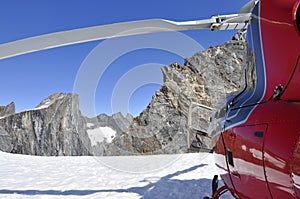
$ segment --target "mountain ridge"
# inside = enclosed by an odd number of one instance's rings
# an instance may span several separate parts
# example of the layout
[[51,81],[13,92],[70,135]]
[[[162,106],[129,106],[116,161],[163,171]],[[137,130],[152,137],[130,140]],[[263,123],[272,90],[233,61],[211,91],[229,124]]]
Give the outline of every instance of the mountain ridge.
[[[15,114],[15,106],[13,102],[6,106],[0,106],[0,150],[7,152],[35,155],[59,156],[64,155],[98,155],[102,156],[113,155],[167,154],[178,153],[185,153],[199,148],[210,149],[210,139],[206,136],[209,126],[212,113],[219,104],[223,102],[228,94],[238,91],[243,80],[242,76],[244,60],[248,50],[243,33],[238,33],[232,40],[218,46],[197,53],[190,58],[186,58],[183,66],[177,63],[162,67],[164,82],[163,86],[153,95],[152,100],[147,107],[139,116],[135,117],[129,114],[124,117],[120,112],[109,116],[105,114],[101,114],[93,118],[89,118],[82,115],[79,109],[79,98],[77,94],[71,94],[55,93],[44,100],[32,110],[28,110]],[[92,140],[98,132],[98,140]]]

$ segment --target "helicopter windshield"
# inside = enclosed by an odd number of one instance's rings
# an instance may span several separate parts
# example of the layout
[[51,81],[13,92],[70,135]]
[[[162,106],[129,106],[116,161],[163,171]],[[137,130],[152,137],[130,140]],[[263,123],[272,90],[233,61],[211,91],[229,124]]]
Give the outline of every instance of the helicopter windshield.
[[[245,105],[252,94],[253,94],[257,84],[256,58],[255,50],[254,52],[253,47],[253,37],[252,33],[251,28],[248,28],[246,39],[245,38],[245,32],[240,32],[236,35],[242,36],[239,41],[235,41],[233,42],[235,49],[239,48],[240,49],[237,54],[233,54],[234,56],[238,55],[236,60],[239,61],[240,65],[235,65],[235,69],[233,70],[234,76],[231,74],[226,74],[229,76],[224,76],[220,79],[223,79],[224,94],[222,100],[216,106],[216,111],[213,113],[208,131],[209,136],[212,136],[220,131],[223,127],[225,121],[225,117],[230,117],[236,115],[237,109]],[[227,67],[231,67],[234,65],[228,65]],[[230,111],[230,109],[234,109]]]
[[256,67],[255,58],[255,53],[252,49],[253,45],[252,46],[253,42],[251,31],[250,30],[247,34],[247,38],[246,42],[244,46],[245,48],[245,52],[243,60],[243,70],[241,73],[241,81],[238,82],[238,85],[239,89],[234,93],[228,93],[228,99],[227,101],[231,107],[238,103],[238,98],[242,95],[247,93],[251,93],[255,88],[257,81]]

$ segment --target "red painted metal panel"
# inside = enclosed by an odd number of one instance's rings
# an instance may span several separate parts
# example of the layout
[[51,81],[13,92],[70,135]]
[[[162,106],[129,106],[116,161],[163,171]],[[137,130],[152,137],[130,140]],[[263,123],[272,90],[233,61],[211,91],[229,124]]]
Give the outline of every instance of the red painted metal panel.
[[285,87],[291,77],[297,62],[298,57],[300,52],[300,38],[296,26],[293,13],[294,5],[297,1],[293,0],[261,0],[261,14],[260,18],[261,26],[261,32],[264,56],[265,60],[266,77],[266,81],[267,85],[266,92],[264,100],[268,100],[272,95],[276,86],[280,84]]
[[241,126],[228,130],[224,132],[224,140],[227,147],[227,150],[232,151],[233,163],[229,165],[232,182],[233,182],[236,192],[240,198],[271,198],[267,184],[265,178],[263,163],[263,141],[266,134],[267,125],[263,124],[261,125]]
[[293,151],[295,140],[295,124],[291,123],[276,123],[270,125],[268,131],[271,135],[267,137],[265,145],[265,151],[264,155],[265,159],[265,167],[267,179],[272,195],[276,198],[281,198],[290,199],[295,198],[295,194],[291,177],[291,169],[292,163],[291,163]]
[[[295,191],[295,184],[297,184],[298,180],[297,176],[299,176],[297,171],[300,171],[297,159],[298,155],[298,151],[295,152],[300,133],[300,119],[299,115],[300,111],[300,102],[276,101],[270,101],[270,102],[259,105],[252,114],[247,121],[248,124],[256,124],[260,122],[268,124],[267,133],[264,142],[264,148],[263,153],[266,178],[271,193],[274,198],[286,198],[284,199],[300,198],[299,191]],[[293,183],[293,169],[294,171],[296,183]]]
[[295,101],[300,99],[300,61],[298,57],[298,63],[295,68],[295,70],[291,79],[290,80],[290,81],[285,89],[284,93],[281,98],[283,100],[288,100]]
[[296,146],[293,154],[292,165],[292,177],[295,193],[299,198],[300,196],[300,137],[299,137],[296,143]]

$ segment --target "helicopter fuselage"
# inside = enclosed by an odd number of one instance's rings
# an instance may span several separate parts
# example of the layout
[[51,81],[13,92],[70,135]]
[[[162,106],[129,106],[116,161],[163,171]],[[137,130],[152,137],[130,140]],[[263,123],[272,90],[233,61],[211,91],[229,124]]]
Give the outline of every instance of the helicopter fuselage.
[[247,30],[247,44],[248,48],[247,59],[245,63],[245,88],[239,93],[230,97],[214,119],[218,122],[213,140],[213,147],[217,166],[220,170],[222,179],[227,187],[236,198],[300,198],[300,70],[300,53],[299,0],[261,0],[252,11],[252,19]]

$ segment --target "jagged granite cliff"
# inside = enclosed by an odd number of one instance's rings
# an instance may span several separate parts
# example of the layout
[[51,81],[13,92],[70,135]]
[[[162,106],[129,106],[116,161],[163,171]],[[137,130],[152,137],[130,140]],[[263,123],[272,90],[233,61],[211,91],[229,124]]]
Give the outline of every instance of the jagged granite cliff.
[[202,52],[197,53],[192,57],[185,60],[184,67],[176,63],[169,66],[163,67],[162,71],[164,75],[164,85],[156,92],[147,108],[137,117],[134,120],[128,131],[112,141],[116,144],[115,145],[131,154],[181,153],[188,152],[191,145],[209,149],[210,147],[210,139],[204,136],[209,126],[211,116],[214,109],[222,102],[223,102],[228,94],[239,90],[241,84],[244,80],[242,76],[243,64],[247,51],[247,47],[242,36],[238,35],[230,41],[222,45],[216,47],[212,47]]
[[2,151],[24,154],[53,156],[62,155],[90,155],[90,142],[85,128],[86,126],[84,121],[81,116],[78,105],[78,95],[68,94],[56,93],[40,103],[35,109],[9,115],[0,119],[0,145]]
[[48,156],[53,156],[88,155],[120,155],[125,154],[117,152],[118,148],[110,142],[116,137],[119,137],[122,133],[127,131],[133,120],[133,116],[128,114],[124,117],[121,113],[117,113],[110,116],[103,114],[93,118],[88,118],[81,115],[79,108],[79,97],[75,94],[70,94],[56,93],[41,102],[38,106],[31,110],[24,111],[19,113],[15,113],[15,106],[13,102],[8,105],[0,107],[0,150],[6,152],[22,154]]

